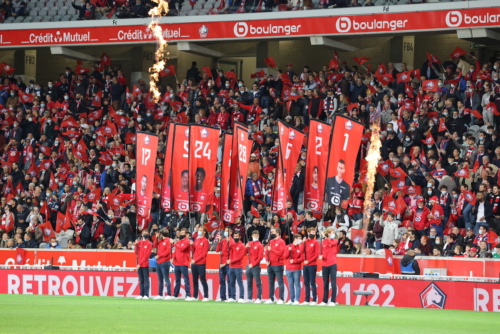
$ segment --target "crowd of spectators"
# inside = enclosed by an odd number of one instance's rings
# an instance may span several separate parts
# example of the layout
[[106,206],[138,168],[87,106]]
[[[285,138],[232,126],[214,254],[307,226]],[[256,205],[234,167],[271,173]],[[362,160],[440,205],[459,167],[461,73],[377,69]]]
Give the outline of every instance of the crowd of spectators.
[[[198,225],[217,220],[219,183],[215,189],[214,215],[209,216],[185,212],[165,212],[159,207],[160,197],[155,192],[149,221],[137,221],[134,202],[135,180],[135,132],[141,130],[159,135],[159,152],[155,175],[163,179],[163,155],[169,120],[219,127],[222,133],[231,132],[235,120],[247,124],[253,141],[244,205],[245,213],[231,228],[249,240],[252,231],[258,230],[261,242],[267,243],[271,226],[280,226],[287,244],[291,241],[291,226],[298,225],[298,233],[304,234],[308,228],[332,226],[340,239],[340,254],[380,254],[386,247],[400,256],[410,249],[417,255],[477,257],[499,257],[500,199],[500,140],[496,127],[499,123],[500,97],[500,54],[496,53],[493,58],[481,61],[466,53],[437,64],[431,56],[418,70],[408,70],[403,62],[399,72],[392,63],[380,64],[374,73],[340,60],[314,69],[304,66],[298,70],[290,63],[275,75],[256,73],[248,84],[233,72],[220,70],[219,65],[199,70],[195,62],[187,72],[185,79],[175,85],[160,85],[162,96],[158,103],[152,102],[147,84],[142,80],[130,85],[119,67],[107,67],[98,62],[88,73],[80,64],[75,71],[68,67],[53,80],[44,83],[31,80],[27,83],[13,73],[3,77],[0,93],[1,115],[0,152],[2,156],[0,214],[1,248],[80,248],[133,249],[138,234],[148,230],[154,241],[161,228],[168,228],[174,240],[183,227],[196,232]],[[277,121],[282,120],[305,132],[312,117],[329,123],[339,113],[365,124],[366,134],[356,168],[356,180],[348,209],[327,205],[319,212],[304,211],[303,194],[307,147],[303,147],[294,175],[286,216],[280,217],[271,212],[270,202],[278,149]],[[376,190],[370,201],[370,222],[363,238],[354,237],[353,229],[361,230],[363,215],[361,210],[365,189],[363,159],[370,144],[370,134],[373,121],[380,121],[381,159],[375,184]],[[404,201],[404,208],[398,212],[386,205],[390,199]],[[208,236],[214,250],[221,231],[213,230]],[[436,80],[437,85],[427,92],[422,85],[429,79]],[[407,193],[408,187],[418,188],[422,193]],[[56,233],[47,235],[47,221]],[[403,82],[403,74],[410,75],[410,80]],[[218,157],[220,163],[222,148],[221,139]],[[117,129],[109,133],[104,128]],[[260,204],[250,207],[258,199]],[[435,143],[427,144],[430,137]]]

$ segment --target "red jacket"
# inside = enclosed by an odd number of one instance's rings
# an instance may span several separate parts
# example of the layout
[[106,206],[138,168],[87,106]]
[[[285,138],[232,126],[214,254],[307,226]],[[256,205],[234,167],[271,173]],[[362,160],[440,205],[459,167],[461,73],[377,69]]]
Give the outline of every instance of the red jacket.
[[195,262],[195,264],[205,265],[206,264],[206,260],[209,249],[209,243],[207,238],[203,237],[201,238],[196,238],[196,239],[193,246],[194,246],[193,259]]
[[307,265],[304,262],[304,266],[310,266],[317,265],[317,259],[320,253],[320,246],[319,242],[315,239],[307,239],[305,242],[304,248],[305,254],[305,260],[303,261],[308,261]]
[[222,252],[221,255],[221,263],[226,264],[229,259],[229,249],[230,245],[234,243],[234,241],[231,236],[228,244],[228,242],[225,238],[220,241],[217,245],[216,250],[216,252]]
[[185,238],[185,239],[179,241],[175,243],[174,260],[174,264],[177,266],[189,266],[190,258],[190,251],[191,249],[190,244],[190,240]]
[[237,242],[232,242],[230,248],[230,252],[229,256],[230,262],[230,268],[242,268],[243,266],[243,258],[247,252],[245,245],[241,242],[235,243]]
[[337,257],[336,255],[338,251],[338,240],[336,239],[330,239],[328,238],[323,240],[322,244],[323,248],[322,257],[323,255],[323,267],[327,267],[333,265],[337,263]]
[[428,219],[428,215],[432,213],[430,211],[425,205],[422,211],[423,212],[417,213],[417,209],[414,210],[413,227],[417,230],[422,230],[430,225],[430,223]]
[[152,243],[148,240],[139,240],[135,246],[134,251],[137,257],[137,264],[141,267],[149,267],[149,258],[151,254],[152,250]]
[[289,270],[295,271],[296,270],[301,270],[301,266],[304,260],[304,244],[300,243],[302,244],[294,245],[292,244],[287,246],[287,258],[294,261],[291,264],[290,262],[286,265],[286,269]]
[[264,256],[264,250],[263,245],[259,242],[261,241],[252,241],[247,244],[250,247],[247,247],[247,251],[249,255],[248,262],[254,267],[258,265],[259,265]]
[[284,240],[280,238],[274,238],[276,239],[270,241],[269,244],[271,248],[269,252],[269,257],[268,259],[270,263],[270,266],[278,266],[283,265],[283,261],[286,257],[286,246]]
[[158,260],[157,258],[157,263],[162,263],[167,262],[171,260],[171,252],[172,250],[171,239],[167,237],[158,242],[157,250]]

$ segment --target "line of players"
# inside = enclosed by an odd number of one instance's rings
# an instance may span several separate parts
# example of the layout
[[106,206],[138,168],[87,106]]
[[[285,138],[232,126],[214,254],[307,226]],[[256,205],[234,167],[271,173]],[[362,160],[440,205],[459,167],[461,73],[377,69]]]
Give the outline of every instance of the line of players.
[[[222,236],[218,236],[217,252],[221,252],[219,273],[221,302],[262,303],[261,262],[265,257],[269,283],[269,299],[264,303],[269,304],[275,303],[275,281],[278,280],[279,296],[276,304],[284,304],[284,283],[283,276],[285,272],[284,260],[288,260],[286,267],[286,274],[290,288],[290,301],[285,304],[303,305],[336,306],[336,284],[338,241],[334,230],[330,228],[321,233],[323,238],[321,243],[316,239],[317,231],[313,226],[308,229],[303,241],[301,234],[295,234],[292,244],[286,245],[281,236],[280,228],[272,227],[269,244],[265,246],[259,241],[259,231],[252,232],[252,240],[245,245],[242,241],[240,233],[236,232],[233,235],[230,227],[226,227]],[[186,301],[197,301],[199,294],[199,281],[203,288],[203,302],[209,301],[206,274],[206,264],[210,241],[205,237],[207,230],[203,225],[196,232],[197,236],[194,242],[189,239],[187,229],[182,229],[177,242],[169,238],[168,229],[161,230],[158,242],[157,254],[158,294],[154,299],[174,300],[178,299],[181,285],[181,276],[185,280]],[[137,267],[139,276],[140,294],[136,299],[149,299],[149,260],[152,250],[152,244],[146,230],[141,240],[138,241],[134,249],[138,259]],[[318,258],[323,261],[322,272],[324,291],[322,302],[317,305],[316,275]],[[248,300],[244,300],[244,288],[242,278],[245,254],[249,256],[246,271]],[[171,259],[175,267],[175,286],[172,294],[169,276]],[[305,302],[299,304],[301,292],[300,279],[302,272],[304,277]],[[188,271],[190,265],[194,286],[192,295]],[[329,303],[329,282],[333,292]],[[253,292],[254,281],[257,289],[256,299]],[[236,283],[239,287],[239,295],[237,300],[236,293]],[[227,283],[229,295],[225,296]],[[163,294],[164,285],[168,290]]]

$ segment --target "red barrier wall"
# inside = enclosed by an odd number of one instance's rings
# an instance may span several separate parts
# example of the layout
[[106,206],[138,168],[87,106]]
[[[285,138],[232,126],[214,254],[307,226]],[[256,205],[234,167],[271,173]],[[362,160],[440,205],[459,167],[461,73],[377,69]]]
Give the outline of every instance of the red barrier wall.
[[[375,294],[369,298],[369,305],[374,306],[454,309],[500,312],[500,284],[487,283],[415,280],[357,279],[353,278],[337,278],[337,303],[348,305],[363,305],[365,301],[364,297],[353,295],[354,290],[372,290]],[[76,271],[18,270],[0,270],[0,293],[5,294],[79,295],[95,296],[133,297],[138,295],[139,291],[137,274],[133,272]],[[217,274],[208,274],[209,298],[213,300],[219,300],[219,279]],[[156,273],[150,273],[152,295],[156,295],[158,281]],[[267,276],[263,276],[263,300],[269,299],[269,292]],[[321,277],[317,277],[318,297],[323,298],[323,282]],[[285,301],[289,300],[288,285],[285,277]],[[180,296],[185,297],[184,285],[181,285]],[[173,289],[174,275],[170,274],[170,279]],[[300,302],[304,301],[304,290],[302,289]],[[245,297],[246,299],[246,281],[244,276]],[[276,283],[276,298],[278,298],[278,288]]]
[[[135,254],[131,251],[76,250],[69,250],[32,249],[26,250],[27,258],[27,264],[37,264],[42,265],[50,263],[53,259],[55,265],[68,266],[85,266],[130,268],[136,266]],[[500,261],[491,259],[444,258],[430,257],[417,258],[422,272],[424,268],[443,268],[448,269],[448,276],[470,276],[471,272],[474,277],[499,277],[500,271]],[[394,257],[394,267],[389,266],[383,256],[367,256],[339,255],[338,264],[339,271],[392,273],[400,273],[399,261],[403,257]],[[0,250],[0,264],[15,264],[16,250]],[[219,269],[220,257],[219,253],[209,253],[207,261],[207,269]],[[265,263],[260,266],[266,268]],[[246,264],[246,257],[243,262]]]

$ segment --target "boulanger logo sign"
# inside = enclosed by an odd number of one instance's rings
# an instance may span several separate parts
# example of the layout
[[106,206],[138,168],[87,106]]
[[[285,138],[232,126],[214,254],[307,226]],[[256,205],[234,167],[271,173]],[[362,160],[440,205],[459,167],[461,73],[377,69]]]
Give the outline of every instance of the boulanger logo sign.
[[365,20],[360,20],[352,19],[348,17],[339,17],[337,20],[335,25],[338,32],[343,33],[361,31],[384,31],[391,30],[389,31],[404,30],[407,26],[409,20],[379,20],[375,19]]
[[350,18],[346,17],[341,17],[337,20],[336,24],[336,28],[338,32],[349,32],[351,29],[351,22]]
[[279,25],[267,24],[255,25],[249,24],[245,22],[236,22],[233,28],[233,32],[236,37],[254,36],[271,35],[287,35],[296,34],[300,32],[301,25]]
[[448,12],[445,18],[446,25],[449,27],[458,27],[462,22],[462,14],[458,11],[451,11],[449,12]]

